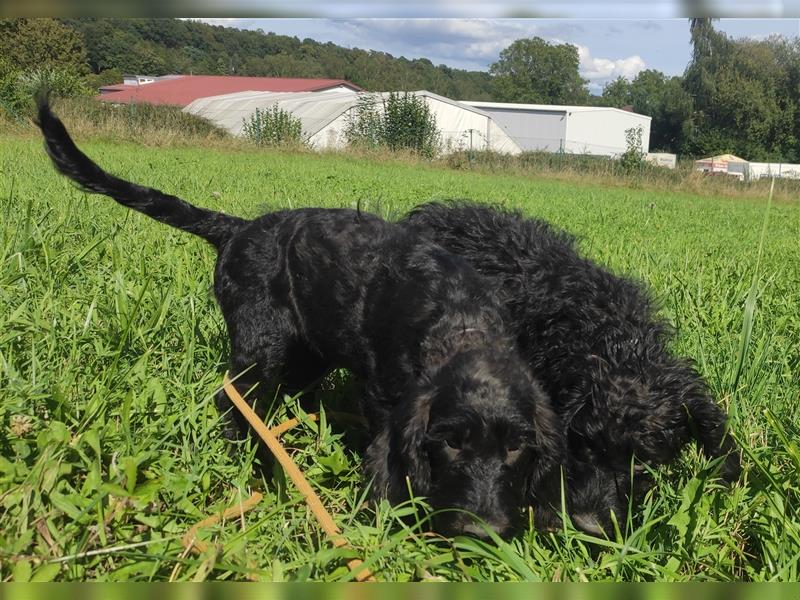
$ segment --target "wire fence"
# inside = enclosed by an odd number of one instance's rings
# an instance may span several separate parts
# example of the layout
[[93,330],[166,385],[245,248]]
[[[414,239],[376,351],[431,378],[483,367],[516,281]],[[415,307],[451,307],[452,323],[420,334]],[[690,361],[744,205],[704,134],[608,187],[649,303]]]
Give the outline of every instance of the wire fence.
[[[581,140],[573,140],[561,137],[523,136],[509,134],[492,136],[483,130],[471,128],[463,130],[439,130],[442,140],[442,144],[446,150],[455,151],[483,151],[488,150],[503,151],[512,153],[525,152],[545,152],[575,155],[589,155],[596,156],[617,157],[624,153],[627,149],[624,141],[618,144],[603,144]],[[647,153],[646,148],[641,148],[642,153]]]
[[[539,151],[558,152],[569,154],[578,154],[613,157],[618,156],[627,150],[626,142],[622,140],[617,144],[609,143],[604,144],[593,141],[579,140],[560,137],[526,136],[514,135],[512,137],[524,151],[530,151],[535,152]],[[642,146],[641,151],[646,153],[647,149]]]

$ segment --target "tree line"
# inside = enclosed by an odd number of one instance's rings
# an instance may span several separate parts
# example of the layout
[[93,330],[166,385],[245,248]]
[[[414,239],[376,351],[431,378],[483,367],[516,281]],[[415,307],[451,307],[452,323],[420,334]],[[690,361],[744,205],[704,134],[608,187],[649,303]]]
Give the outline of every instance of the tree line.
[[175,19],[68,19],[61,22],[82,35],[86,47],[88,64],[92,72],[99,74],[109,70],[159,75],[171,73],[345,79],[366,89],[374,91],[427,89],[452,98],[490,98],[490,78],[487,73],[453,69],[443,65],[436,66],[428,59],[407,59],[378,51],[344,47],[260,30],[245,30]]
[[620,78],[605,86],[601,101],[610,106],[630,105],[634,111],[653,117],[650,146],[692,156],[732,153],[752,161],[800,162],[800,38],[773,36],[764,40],[734,39],[714,29],[712,19],[691,19],[692,56],[682,76],[670,77],[653,70],[642,71],[631,81]]
[[732,152],[750,160],[800,161],[800,38],[771,37],[765,40],[733,39],[715,29],[711,19],[690,19],[688,26],[694,52],[682,76],[670,76],[655,70],[644,70],[631,80],[620,77],[606,85],[601,95],[593,97],[579,71],[578,48],[569,44],[553,44],[537,37],[514,41],[485,72],[454,69],[423,59],[408,59],[377,51],[346,47],[257,30],[244,30],[174,19],[79,19],[0,19],[0,98],[21,75],[33,70],[51,68],[74,73],[90,88],[121,81],[122,72],[157,75],[179,73],[346,79],[366,89],[376,91],[425,89],[451,98],[513,102],[626,107],[652,117],[650,149],[695,156]]

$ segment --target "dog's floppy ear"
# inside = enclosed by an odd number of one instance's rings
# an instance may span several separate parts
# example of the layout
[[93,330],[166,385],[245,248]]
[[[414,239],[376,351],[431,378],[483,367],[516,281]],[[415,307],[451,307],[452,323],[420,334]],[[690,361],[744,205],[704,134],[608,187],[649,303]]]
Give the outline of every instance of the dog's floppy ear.
[[406,401],[400,401],[395,409],[376,419],[375,435],[365,454],[365,474],[372,485],[371,492],[374,499],[386,498],[394,505],[409,499],[409,482],[414,496],[424,496],[429,493],[431,480],[429,458],[424,447],[429,418],[432,395],[428,393],[418,393]]
[[708,458],[725,457],[721,469],[721,476],[727,482],[736,481],[740,472],[740,453],[726,429],[727,418],[725,413],[712,397],[705,383],[689,360],[671,359],[659,366],[657,374],[648,384],[646,396],[641,399],[641,405],[635,407],[631,401],[629,410],[636,411],[639,422],[645,426],[638,427],[634,446],[640,458],[652,463],[665,463],[673,459],[683,444],[694,438]]
[[688,422],[688,428],[692,436],[698,443],[706,456],[710,458],[725,457],[721,467],[721,476],[726,482],[730,483],[738,479],[741,470],[740,459],[740,452],[732,438],[727,431],[727,416],[720,406],[715,402],[702,379],[692,366],[687,361],[680,361],[664,372],[660,383],[673,392],[680,403]]
[[[535,436],[534,447],[535,454],[530,463],[526,477],[527,497],[531,505],[537,508],[540,514],[552,515],[559,509],[562,471],[566,469],[566,444],[561,422],[551,406],[549,398],[543,390],[537,388],[536,399],[533,409],[533,420]],[[543,522],[542,517],[536,518],[540,526],[553,526],[552,519],[549,515]]]
[[398,449],[405,472],[410,481],[413,495],[425,496],[430,492],[431,478],[430,460],[425,445],[425,440],[429,423],[430,411],[433,398],[431,393],[420,393],[410,402],[406,403],[397,423],[399,429],[397,439]]
[[562,424],[552,407],[550,399],[546,392],[536,383],[532,384],[537,388],[536,401],[534,408],[534,429],[536,437],[535,446],[539,458],[537,467],[541,472],[536,474],[542,476],[566,461],[566,443],[564,437]]

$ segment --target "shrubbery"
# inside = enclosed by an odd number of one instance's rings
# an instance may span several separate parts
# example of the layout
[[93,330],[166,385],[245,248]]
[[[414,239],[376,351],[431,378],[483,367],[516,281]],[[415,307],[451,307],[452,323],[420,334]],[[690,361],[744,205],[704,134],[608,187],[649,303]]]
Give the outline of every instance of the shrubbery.
[[396,93],[392,92],[384,100],[374,95],[363,95],[350,115],[345,131],[345,136],[349,145],[357,147],[376,148],[385,148],[392,151],[408,150],[426,157],[436,156],[440,146],[440,139],[435,118],[424,99],[410,93]]
[[360,148],[376,149],[382,146],[382,136],[383,119],[379,108],[380,104],[379,96],[372,94],[360,94],[357,99],[356,105],[348,115],[345,131],[345,137],[348,145]]
[[637,126],[625,130],[626,144],[626,151],[620,155],[619,162],[625,172],[632,172],[641,170],[645,162],[645,154],[642,150],[642,143],[643,131],[641,126]]
[[260,146],[293,145],[303,145],[301,120],[290,113],[282,109],[275,103],[269,109],[257,109],[249,118],[244,120],[243,135],[248,139]]
[[42,68],[29,71],[23,71],[8,69],[4,72],[0,71],[0,108],[13,118],[18,119],[32,115],[34,94],[42,87],[49,89],[53,97],[68,97],[87,96],[91,93],[81,76],[68,70],[51,68]]

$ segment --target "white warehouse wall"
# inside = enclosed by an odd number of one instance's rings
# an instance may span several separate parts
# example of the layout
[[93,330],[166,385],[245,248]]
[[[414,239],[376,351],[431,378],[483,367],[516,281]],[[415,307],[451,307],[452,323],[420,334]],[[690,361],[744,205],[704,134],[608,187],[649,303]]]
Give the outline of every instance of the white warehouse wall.
[[572,110],[568,112],[567,119],[566,136],[567,140],[565,151],[578,154],[587,154],[613,156],[621,154],[627,150],[625,130],[639,126],[642,128],[642,139],[641,152],[645,154],[649,153],[649,142],[651,121],[650,117],[616,109],[600,108],[595,109],[586,108],[579,110]]
[[470,149],[470,130],[472,130],[472,150],[492,150],[505,153],[519,153],[519,148],[500,127],[492,123],[492,119],[486,115],[463,106],[459,106],[428,96],[425,99],[435,118],[437,127],[440,133],[444,152]]
[[566,136],[566,116],[564,111],[559,111],[535,109],[520,109],[500,108],[492,106],[476,106],[481,110],[491,115],[495,122],[501,125],[507,134],[514,139],[523,151],[540,151],[557,152],[562,149]]
[[649,149],[650,117],[613,108],[557,105],[525,104],[467,101],[462,102],[490,114],[496,122],[500,123],[508,134],[523,150],[556,152],[561,151],[572,153],[617,156],[626,150],[625,130],[640,125],[643,133],[641,151],[646,154]]
[[[242,135],[244,124],[257,109],[268,109],[274,105],[291,113],[301,121],[303,133],[312,147],[318,149],[337,149],[346,146],[345,132],[350,115],[357,105],[359,95],[348,89],[341,92],[276,93],[268,92],[242,92],[199,99],[189,104],[183,111],[206,118],[235,135]],[[472,134],[472,148],[476,150],[490,149],[499,152],[516,154],[520,152],[520,146],[489,115],[482,111],[427,91],[410,92],[425,100],[435,118],[444,152],[470,148],[470,130]],[[377,109],[382,110],[381,96],[385,98],[387,93],[377,95]]]
[[354,110],[354,108],[349,108],[324,127],[308,138],[308,142],[311,147],[317,150],[338,149],[344,148],[346,144],[345,132],[349,116]]
[[762,163],[750,162],[747,168],[748,174],[750,178],[755,179],[766,177],[776,177],[783,178],[800,179],[800,164],[776,163]]

